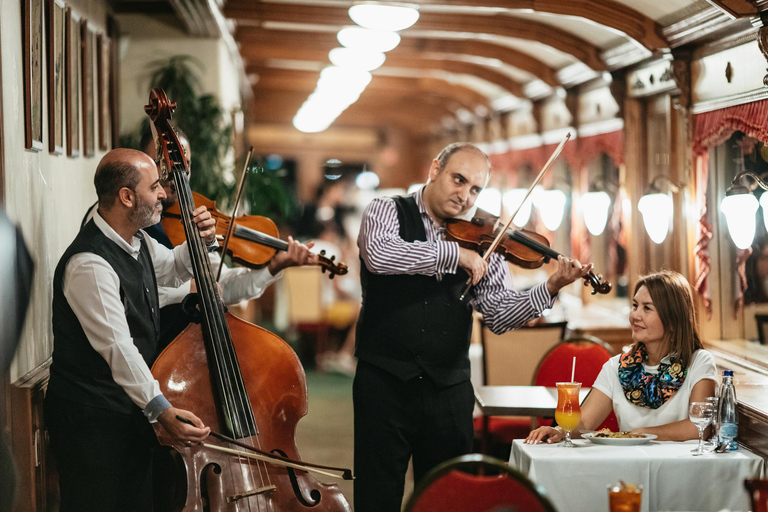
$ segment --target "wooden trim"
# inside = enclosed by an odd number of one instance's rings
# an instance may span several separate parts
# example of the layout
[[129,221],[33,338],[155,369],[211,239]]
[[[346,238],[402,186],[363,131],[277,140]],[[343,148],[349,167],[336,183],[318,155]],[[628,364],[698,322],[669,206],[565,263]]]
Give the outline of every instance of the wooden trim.
[[[535,41],[552,47],[574,57],[596,71],[605,71],[606,67],[600,58],[600,49],[588,41],[555,26],[527,19],[516,18],[505,14],[479,15],[461,15],[438,13],[422,13],[414,30],[443,31],[497,35]],[[305,23],[310,19],[314,25],[328,25],[339,27],[349,24],[348,8],[313,5],[259,3],[240,0],[231,0],[225,5],[224,16],[238,21],[243,26],[260,25],[265,22]]]
[[694,103],[692,110],[693,114],[698,114],[730,107],[762,100],[768,99],[768,89],[763,88],[734,95],[698,103]]

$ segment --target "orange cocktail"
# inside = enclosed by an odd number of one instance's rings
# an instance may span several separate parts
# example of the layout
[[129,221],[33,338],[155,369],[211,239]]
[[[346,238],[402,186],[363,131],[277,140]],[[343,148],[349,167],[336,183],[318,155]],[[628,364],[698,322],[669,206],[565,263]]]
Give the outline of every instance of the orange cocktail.
[[555,419],[557,423],[566,433],[566,438],[563,447],[575,447],[570,438],[571,431],[576,428],[580,421],[580,413],[579,394],[581,383],[567,382],[556,383],[558,394],[558,402],[555,414]]

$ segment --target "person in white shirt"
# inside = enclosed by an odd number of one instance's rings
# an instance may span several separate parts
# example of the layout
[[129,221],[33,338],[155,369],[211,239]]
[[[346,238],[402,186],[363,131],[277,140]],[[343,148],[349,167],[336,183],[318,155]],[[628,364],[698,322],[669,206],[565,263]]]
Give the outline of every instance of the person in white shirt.
[[[54,277],[53,322],[54,347],[45,410],[51,445],[57,461],[61,496],[61,511],[151,511],[150,454],[155,435],[149,423],[158,421],[174,437],[185,442],[200,442],[211,432],[193,412],[174,408],[164,397],[149,368],[157,355],[157,335],[159,331],[159,308],[156,284],[176,286],[192,277],[189,252],[185,243],[171,251],[145,235],[141,229],[157,222],[161,212],[161,201],[165,196],[155,163],[144,153],[128,149],[115,149],[106,154],[99,164],[94,180],[99,200],[98,210],[81,231],[59,261]],[[203,206],[192,212],[200,234],[209,246],[215,243],[215,221]],[[178,421],[178,415],[191,420],[193,425]]]
[[[581,409],[581,421],[574,431],[576,438],[580,431],[594,430],[602,423],[611,411],[615,412],[620,430],[657,435],[659,440],[680,441],[698,438],[698,429],[688,418],[689,403],[703,401],[715,395],[716,379],[716,368],[713,356],[702,348],[690,285],[681,274],[671,271],[664,271],[641,277],[635,285],[632,307],[629,317],[634,343],[629,351],[611,358],[605,363]],[[545,426],[532,431],[526,439],[526,443],[559,442],[565,435],[562,429]]]

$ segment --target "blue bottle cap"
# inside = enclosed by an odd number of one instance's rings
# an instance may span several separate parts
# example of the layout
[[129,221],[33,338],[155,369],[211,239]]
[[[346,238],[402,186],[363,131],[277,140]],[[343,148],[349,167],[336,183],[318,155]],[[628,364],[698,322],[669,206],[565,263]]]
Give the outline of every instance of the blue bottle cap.
[[723,372],[723,376],[730,376],[732,377],[734,375],[732,370],[724,370]]

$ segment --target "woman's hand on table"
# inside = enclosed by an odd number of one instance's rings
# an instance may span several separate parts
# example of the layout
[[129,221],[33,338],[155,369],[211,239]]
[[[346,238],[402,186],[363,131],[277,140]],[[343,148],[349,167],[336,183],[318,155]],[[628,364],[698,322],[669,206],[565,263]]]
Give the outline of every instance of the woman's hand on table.
[[544,441],[548,443],[556,443],[562,440],[565,436],[564,432],[560,429],[546,426],[542,426],[530,432],[530,433],[524,442],[527,444],[538,444]]

